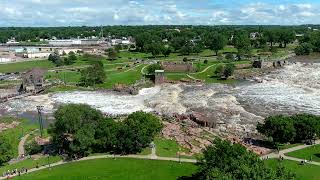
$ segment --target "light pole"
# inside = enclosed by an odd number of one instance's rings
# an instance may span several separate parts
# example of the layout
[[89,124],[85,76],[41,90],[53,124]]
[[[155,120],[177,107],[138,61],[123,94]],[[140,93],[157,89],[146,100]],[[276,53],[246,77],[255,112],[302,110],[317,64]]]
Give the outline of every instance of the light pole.
[[179,153],[178,151],[179,159],[179,164],[181,164],[181,148],[179,146]]
[[115,147],[117,146],[113,145],[113,148],[114,160],[116,160]]
[[39,121],[40,131],[41,137],[43,137],[43,123],[42,116],[43,106],[37,106],[38,114]]

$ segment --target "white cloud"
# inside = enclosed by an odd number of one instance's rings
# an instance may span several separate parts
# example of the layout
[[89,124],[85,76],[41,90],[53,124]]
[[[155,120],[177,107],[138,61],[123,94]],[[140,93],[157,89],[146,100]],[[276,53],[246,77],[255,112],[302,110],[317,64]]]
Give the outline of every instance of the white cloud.
[[248,3],[241,0],[232,0],[228,1],[218,0],[200,0],[196,1],[178,0],[102,0],[11,0],[0,0],[0,26],[58,26],[81,25],[99,25],[132,24],[132,25],[141,24],[236,24],[297,24],[320,23],[320,19],[316,17],[320,16],[320,2],[314,1],[307,3],[291,3],[287,0],[278,0],[278,3],[271,3],[267,0],[251,1],[256,3]]

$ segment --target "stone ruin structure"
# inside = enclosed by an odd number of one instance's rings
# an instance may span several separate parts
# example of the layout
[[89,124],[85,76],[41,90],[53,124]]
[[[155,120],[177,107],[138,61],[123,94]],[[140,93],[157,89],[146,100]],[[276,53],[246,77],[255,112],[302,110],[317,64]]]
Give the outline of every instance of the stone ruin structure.
[[255,60],[254,62],[253,60],[252,67],[255,68],[270,68],[274,67],[272,68],[283,67],[285,64],[286,66],[289,62],[285,60],[271,61]]
[[155,84],[161,84],[165,82],[164,70],[155,70]]
[[182,62],[162,62],[161,65],[163,69],[164,70],[168,72],[194,72],[193,64],[192,63]]
[[34,68],[26,72],[22,75],[22,79],[23,79],[22,83],[19,89],[19,92],[38,92],[42,90],[43,88],[44,81],[44,77],[46,70],[38,68]]

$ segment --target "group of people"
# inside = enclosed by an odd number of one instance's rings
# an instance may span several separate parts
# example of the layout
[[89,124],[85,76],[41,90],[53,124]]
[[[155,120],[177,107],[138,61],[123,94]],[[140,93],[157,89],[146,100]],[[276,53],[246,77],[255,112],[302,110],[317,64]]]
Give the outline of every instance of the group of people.
[[3,172],[3,177],[8,177],[18,175],[19,176],[24,173],[28,173],[28,169],[26,168],[22,168],[20,169],[14,169],[10,171],[11,170],[9,170],[5,172]]

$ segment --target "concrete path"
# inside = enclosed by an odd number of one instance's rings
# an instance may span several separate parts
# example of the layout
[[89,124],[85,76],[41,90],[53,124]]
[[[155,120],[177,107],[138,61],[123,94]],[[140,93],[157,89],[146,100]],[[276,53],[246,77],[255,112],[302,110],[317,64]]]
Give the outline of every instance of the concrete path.
[[23,137],[21,139],[18,146],[18,158],[21,157],[26,154],[25,151],[25,150],[24,146],[29,136],[35,132],[36,131],[38,130],[36,129],[37,130],[33,130],[33,131],[27,134]]
[[[168,161],[181,162],[191,163],[195,163],[198,161],[195,159],[175,158],[169,157],[160,157],[155,155],[157,149],[153,148],[152,153],[149,155],[129,155],[123,156],[119,155],[113,156],[115,155],[101,155],[85,157],[80,159],[68,162],[64,161],[60,161],[49,165],[42,166],[38,168],[29,169],[28,172],[29,173],[34,172],[45,169],[61,165],[69,163],[82,161],[100,159],[112,159],[116,157],[117,158],[128,158],[137,159],[156,160]],[[0,177],[0,180],[5,179],[7,179],[7,177]],[[18,175],[16,174],[9,177],[14,177]]]
[[216,64],[212,65],[211,65],[207,67],[203,70],[201,72],[191,73],[189,74],[201,74],[205,72],[212,67],[218,65]]
[[278,158],[283,157],[283,159],[285,159],[299,162],[306,161],[306,164],[307,163],[315,165],[320,166],[320,162],[308,161],[305,160],[307,159],[301,159],[293,157],[287,156],[285,155],[288,153],[303,149],[314,146],[320,144],[320,140],[315,141],[315,144],[311,145],[301,145],[286,149],[279,151],[279,153],[272,153],[259,157],[262,159],[274,159]]
[[30,135],[31,134],[28,134],[23,137],[22,138],[19,143],[18,148],[18,157],[21,157],[25,155],[25,148],[24,147],[25,143]]

